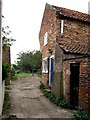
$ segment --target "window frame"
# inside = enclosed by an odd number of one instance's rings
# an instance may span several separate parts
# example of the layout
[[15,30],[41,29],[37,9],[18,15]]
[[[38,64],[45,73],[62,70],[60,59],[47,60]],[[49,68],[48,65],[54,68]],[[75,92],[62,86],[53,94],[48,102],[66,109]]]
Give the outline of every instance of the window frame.
[[61,36],[63,36],[64,32],[64,20],[62,18],[61,23]]
[[[48,64],[49,60],[48,62],[48,57],[46,57],[43,59],[42,66],[42,73],[48,73]],[[48,63],[45,63],[46,62]]]
[[47,31],[44,35],[44,47],[48,42],[48,34]]

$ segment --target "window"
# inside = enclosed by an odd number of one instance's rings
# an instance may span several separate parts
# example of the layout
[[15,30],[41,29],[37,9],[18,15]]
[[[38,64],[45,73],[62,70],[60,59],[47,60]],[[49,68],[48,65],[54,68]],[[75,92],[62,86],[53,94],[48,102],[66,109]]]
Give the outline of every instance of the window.
[[48,41],[48,35],[47,31],[44,35],[44,47],[47,43]]
[[61,20],[61,36],[63,36],[63,32],[64,26],[64,20]]
[[42,65],[43,69],[42,72],[44,73],[48,73],[48,58],[47,57],[43,59],[43,65],[42,63],[43,67]]

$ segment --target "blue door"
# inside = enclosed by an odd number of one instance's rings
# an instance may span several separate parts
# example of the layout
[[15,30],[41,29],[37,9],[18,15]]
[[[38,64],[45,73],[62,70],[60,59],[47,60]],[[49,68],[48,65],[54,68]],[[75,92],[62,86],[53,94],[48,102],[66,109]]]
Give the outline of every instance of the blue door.
[[51,57],[50,60],[50,73],[49,77],[50,75],[49,80],[49,86],[52,87],[53,78],[54,66],[54,57]]

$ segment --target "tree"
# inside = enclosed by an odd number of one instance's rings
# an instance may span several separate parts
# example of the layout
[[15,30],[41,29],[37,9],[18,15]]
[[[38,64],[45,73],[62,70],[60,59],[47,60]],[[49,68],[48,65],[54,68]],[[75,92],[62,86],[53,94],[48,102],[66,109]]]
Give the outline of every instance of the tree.
[[[2,55],[3,59],[2,62],[3,60],[2,65],[2,80],[6,79],[5,84],[10,84],[11,70],[10,59],[9,54],[6,60],[6,57],[5,55],[7,54],[7,49],[5,48],[10,48],[10,46],[14,43],[12,42],[17,41],[10,36],[11,32],[8,25],[7,27],[4,23],[4,19],[2,22],[2,49],[3,47],[2,52],[3,54]],[[1,17],[4,18],[4,16]],[[9,50],[8,52],[10,52]],[[6,54],[4,54],[5,52]]]
[[40,51],[31,51],[33,52],[27,51],[29,52],[20,52],[18,55],[17,62],[17,66],[20,71],[27,72],[33,72],[31,71],[35,70],[38,71],[36,70],[41,69],[41,62],[42,64],[41,60],[42,56]]
[[[11,37],[10,34],[11,34],[11,30],[10,29],[8,25],[7,27],[4,23],[4,19],[3,21],[2,24],[3,22],[2,27],[2,45],[12,46],[10,45],[12,45],[14,41],[17,41]],[[4,16],[1,17],[4,18]]]

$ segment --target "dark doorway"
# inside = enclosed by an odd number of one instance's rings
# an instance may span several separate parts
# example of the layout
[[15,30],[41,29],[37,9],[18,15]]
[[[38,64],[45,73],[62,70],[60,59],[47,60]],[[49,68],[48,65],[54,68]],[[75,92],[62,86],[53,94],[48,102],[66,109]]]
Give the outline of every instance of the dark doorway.
[[52,87],[53,78],[54,66],[54,57],[53,54],[50,58],[50,65],[49,78],[49,86]]
[[70,102],[73,109],[77,108],[78,104],[78,99],[79,85],[79,71],[80,63],[71,63],[70,66],[70,73],[71,71],[70,78]]

